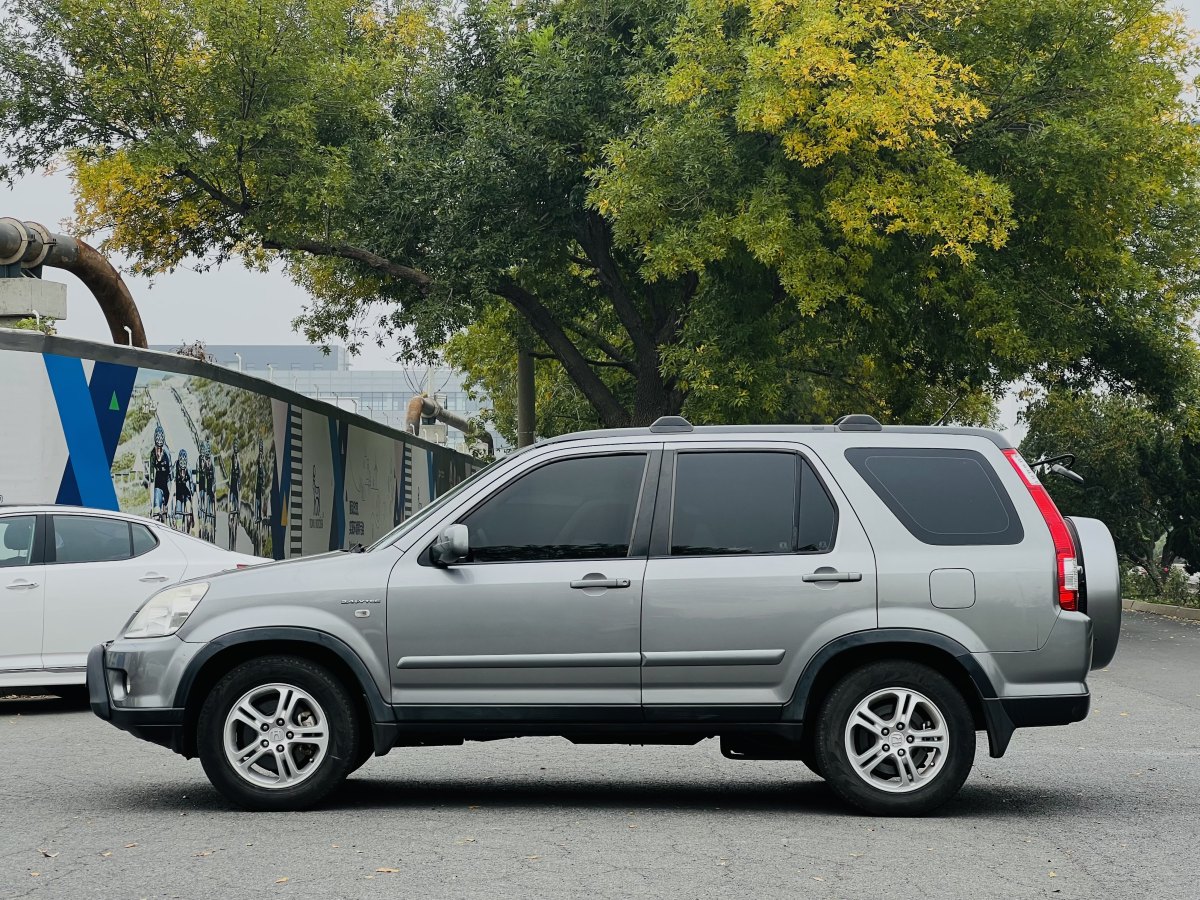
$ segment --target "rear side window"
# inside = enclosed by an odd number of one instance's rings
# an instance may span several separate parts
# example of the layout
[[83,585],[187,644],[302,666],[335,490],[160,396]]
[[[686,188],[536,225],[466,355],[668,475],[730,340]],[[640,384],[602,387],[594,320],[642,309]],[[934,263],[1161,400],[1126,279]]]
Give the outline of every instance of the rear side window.
[[936,545],[992,545],[1021,543],[1024,530],[1006,491],[988,460],[977,451],[960,449],[854,448],[845,451],[846,458],[902,524],[921,542]]
[[148,552],[156,547],[158,542],[148,527],[140,524],[129,523],[132,531],[133,549],[133,555],[136,557]]
[[128,559],[133,555],[129,524],[123,520],[86,516],[53,516],[53,561],[59,563],[103,562]]
[[676,457],[670,542],[672,556],[822,552],[831,549],[836,528],[836,510],[815,473],[803,458],[791,452],[718,451],[714,452],[679,452]]

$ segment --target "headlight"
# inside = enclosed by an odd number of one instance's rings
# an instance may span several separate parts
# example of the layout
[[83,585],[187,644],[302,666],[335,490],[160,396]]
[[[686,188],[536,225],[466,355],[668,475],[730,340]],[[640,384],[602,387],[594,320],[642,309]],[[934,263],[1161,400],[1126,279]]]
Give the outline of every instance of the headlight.
[[176,633],[196,607],[209,588],[209,582],[195,582],[164,590],[154,595],[139,609],[125,630],[124,638],[144,638],[170,636]]

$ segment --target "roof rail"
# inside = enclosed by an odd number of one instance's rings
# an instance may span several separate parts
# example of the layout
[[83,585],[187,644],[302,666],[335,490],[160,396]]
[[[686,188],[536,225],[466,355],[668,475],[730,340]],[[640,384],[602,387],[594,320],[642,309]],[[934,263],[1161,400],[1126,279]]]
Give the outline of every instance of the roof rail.
[[872,416],[865,414],[852,414],[843,416],[836,420],[835,424],[839,431],[879,432],[883,430],[881,423]]
[[661,416],[651,425],[649,430],[653,433],[668,433],[691,432],[694,430],[693,425],[687,420],[680,416]]

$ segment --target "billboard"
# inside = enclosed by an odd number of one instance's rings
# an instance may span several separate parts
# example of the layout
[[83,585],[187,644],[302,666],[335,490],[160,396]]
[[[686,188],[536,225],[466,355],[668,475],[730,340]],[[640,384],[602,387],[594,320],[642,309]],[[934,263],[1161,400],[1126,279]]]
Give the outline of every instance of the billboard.
[[0,330],[0,503],[59,503],[120,510],[154,518],[179,530],[231,550],[280,559],[369,544],[483,464],[477,460],[253,378],[187,358],[35,334]]

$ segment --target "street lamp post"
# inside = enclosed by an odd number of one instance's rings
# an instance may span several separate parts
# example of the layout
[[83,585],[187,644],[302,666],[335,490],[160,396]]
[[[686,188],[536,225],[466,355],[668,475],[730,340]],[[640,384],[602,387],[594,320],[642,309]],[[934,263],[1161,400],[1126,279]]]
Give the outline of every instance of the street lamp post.
[[234,356],[237,358],[238,366],[238,372],[243,372],[243,358],[241,354],[237,352],[234,352]]
[[275,368],[272,364],[268,363],[267,368],[269,372],[269,380],[274,384],[274,368]]

